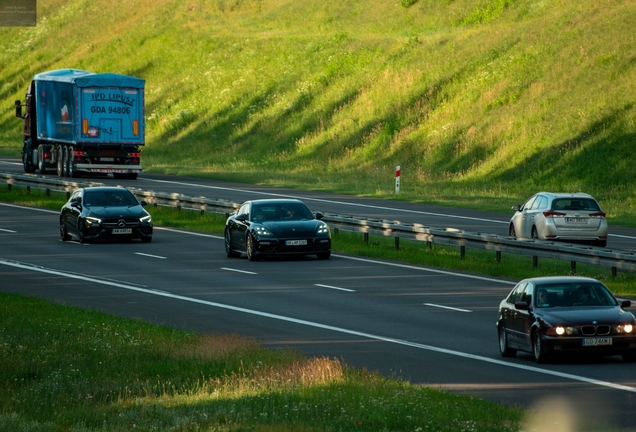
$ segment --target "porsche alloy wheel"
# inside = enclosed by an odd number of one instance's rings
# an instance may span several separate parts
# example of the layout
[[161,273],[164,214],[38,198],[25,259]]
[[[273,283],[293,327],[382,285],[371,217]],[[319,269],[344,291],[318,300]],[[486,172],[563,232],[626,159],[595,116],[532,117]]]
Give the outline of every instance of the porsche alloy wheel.
[[226,254],[228,258],[235,258],[240,256],[240,253],[233,251],[231,245],[231,235],[228,229],[225,232],[225,246]]
[[248,234],[246,241],[246,252],[247,256],[250,261],[254,261],[258,259],[257,258],[254,251],[254,243],[252,237]]

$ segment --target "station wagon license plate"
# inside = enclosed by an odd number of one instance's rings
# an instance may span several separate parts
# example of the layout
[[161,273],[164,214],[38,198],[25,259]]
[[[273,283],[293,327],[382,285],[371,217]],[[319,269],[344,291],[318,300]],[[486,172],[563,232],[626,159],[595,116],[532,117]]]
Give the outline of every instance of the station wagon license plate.
[[307,240],[305,239],[303,240],[287,240],[285,243],[286,246],[294,246],[303,245],[307,245]]
[[607,346],[612,345],[612,338],[587,338],[583,339],[583,346]]
[[587,223],[589,219],[585,218],[566,218],[567,222],[570,223]]
[[114,229],[112,230],[112,234],[130,234],[132,233],[132,229],[130,228],[126,228],[122,229]]

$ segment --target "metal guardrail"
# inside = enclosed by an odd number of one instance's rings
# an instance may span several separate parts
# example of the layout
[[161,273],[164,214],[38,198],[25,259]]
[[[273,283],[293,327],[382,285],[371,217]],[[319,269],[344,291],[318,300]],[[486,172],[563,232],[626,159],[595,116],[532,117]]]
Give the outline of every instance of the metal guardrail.
[[[323,219],[333,229],[392,237],[396,239],[396,248],[399,248],[399,239],[403,238],[435,244],[460,247],[462,259],[467,248],[495,251],[498,261],[502,252],[533,257],[533,265],[537,265],[538,257],[571,261],[572,270],[576,270],[576,262],[584,263],[613,269],[611,274],[616,275],[616,270],[636,271],[636,253],[627,251],[565,243],[526,239],[517,239],[512,237],[478,233],[449,228],[439,228],[416,224],[407,224],[399,221],[368,219],[364,217],[332,214],[325,213]],[[156,192],[127,187],[134,195],[152,204],[201,211],[209,211],[228,215],[238,209],[241,204],[225,200],[188,196],[176,193]],[[76,187],[103,186],[103,183],[66,181],[59,179],[52,179],[32,174],[19,175],[0,173],[0,179],[4,180],[9,187],[14,186],[32,187],[49,191],[66,192],[68,196]]]

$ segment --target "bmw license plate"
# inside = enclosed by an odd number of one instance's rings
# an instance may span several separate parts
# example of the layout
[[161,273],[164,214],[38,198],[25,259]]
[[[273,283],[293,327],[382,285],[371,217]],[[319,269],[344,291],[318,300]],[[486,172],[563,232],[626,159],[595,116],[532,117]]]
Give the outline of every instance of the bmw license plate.
[[112,230],[112,234],[130,234],[132,233],[132,229],[130,228],[126,228],[122,229],[114,229]]
[[605,346],[612,345],[612,338],[587,338],[583,339],[583,346]]
[[292,246],[307,245],[307,240],[305,239],[303,240],[287,240],[285,243],[286,246]]

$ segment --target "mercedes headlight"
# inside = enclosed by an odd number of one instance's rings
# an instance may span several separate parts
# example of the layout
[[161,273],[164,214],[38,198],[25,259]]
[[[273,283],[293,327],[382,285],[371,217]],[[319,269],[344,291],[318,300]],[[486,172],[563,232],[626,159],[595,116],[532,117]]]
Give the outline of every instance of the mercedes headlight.
[[148,224],[152,223],[152,219],[151,215],[148,215],[140,218],[140,222],[143,224]]
[[85,222],[85,223],[87,227],[98,226],[102,223],[102,220],[98,218],[88,216],[90,217],[86,217]]

